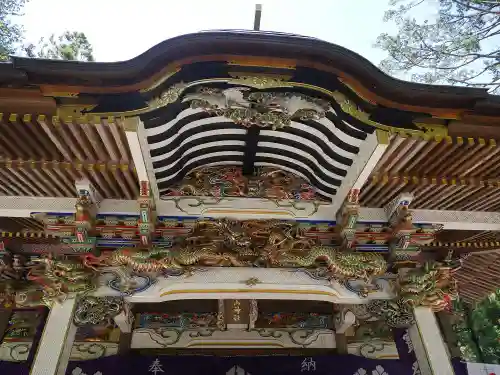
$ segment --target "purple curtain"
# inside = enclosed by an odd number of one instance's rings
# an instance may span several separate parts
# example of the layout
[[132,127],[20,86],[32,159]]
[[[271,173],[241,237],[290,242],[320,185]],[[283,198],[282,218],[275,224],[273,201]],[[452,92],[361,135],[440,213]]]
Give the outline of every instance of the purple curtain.
[[408,363],[413,363],[417,362],[416,356],[413,348],[413,344],[409,337],[408,329],[393,329],[394,339],[398,352],[399,357],[401,361]]
[[296,375],[309,373],[319,375],[413,375],[412,364],[401,360],[374,360],[352,355],[338,355],[309,357],[281,356],[226,357],[206,356],[150,356],[128,355],[106,357],[94,360],[70,362],[66,375],[110,375],[114,374],[127,375],[214,375],[220,374],[249,375]]
[[[394,337],[400,360],[407,363],[416,363],[418,364],[411,340],[409,339],[408,330],[406,329],[393,329]],[[466,362],[462,362],[460,358],[452,358],[451,361],[454,369],[455,375],[468,375],[467,366]]]
[[27,362],[20,362],[20,363],[4,361],[0,361],[0,374],[17,375],[29,375],[30,369],[30,367]]
[[457,358],[453,358],[452,360],[452,364],[454,369],[455,375],[468,375],[467,364],[466,362],[461,361],[461,359]]

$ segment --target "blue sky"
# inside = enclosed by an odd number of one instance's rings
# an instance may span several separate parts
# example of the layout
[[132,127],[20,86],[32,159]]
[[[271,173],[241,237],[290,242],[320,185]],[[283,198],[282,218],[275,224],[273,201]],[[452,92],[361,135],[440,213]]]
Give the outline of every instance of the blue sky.
[[161,41],[179,35],[209,29],[249,29],[253,28],[254,7],[257,2],[264,4],[261,26],[261,30],[287,32],[316,37],[348,48],[362,55],[377,65],[385,53],[372,46],[380,32],[394,32],[396,26],[383,22],[383,13],[387,8],[389,0],[272,0],[265,1],[233,0],[183,1],[161,0],[31,0],[24,9],[23,23],[25,28],[27,42],[37,42],[41,36],[48,36],[53,33],[59,34],[67,30],[84,32],[94,47],[94,54],[97,61],[116,61],[129,59],[143,52]]

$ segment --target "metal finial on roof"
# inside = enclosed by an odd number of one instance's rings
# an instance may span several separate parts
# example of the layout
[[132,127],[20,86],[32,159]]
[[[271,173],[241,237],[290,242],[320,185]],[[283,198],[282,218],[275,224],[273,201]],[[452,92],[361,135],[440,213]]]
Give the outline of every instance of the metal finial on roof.
[[262,12],[262,4],[256,4],[255,8],[254,27],[254,31],[259,31],[260,29],[260,24]]

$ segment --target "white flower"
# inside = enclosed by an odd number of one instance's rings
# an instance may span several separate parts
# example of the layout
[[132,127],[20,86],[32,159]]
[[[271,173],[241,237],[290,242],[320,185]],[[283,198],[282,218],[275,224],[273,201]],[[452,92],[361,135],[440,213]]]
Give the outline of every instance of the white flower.
[[99,371],[94,374],[95,375],[103,375],[102,372]]
[[403,340],[404,340],[408,347],[408,353],[412,353],[414,349],[413,344],[408,333],[408,331],[406,331],[406,332],[403,336]]
[[85,374],[84,374],[81,368],[77,367],[72,371],[72,375],[87,375]]
[[377,365],[375,369],[375,370],[372,371],[372,375],[388,375],[385,371],[383,367],[379,365]]
[[365,369],[361,368],[357,370],[353,375],[366,375],[367,373]]
[[413,375],[421,375],[420,369],[417,361],[415,361],[412,366]]

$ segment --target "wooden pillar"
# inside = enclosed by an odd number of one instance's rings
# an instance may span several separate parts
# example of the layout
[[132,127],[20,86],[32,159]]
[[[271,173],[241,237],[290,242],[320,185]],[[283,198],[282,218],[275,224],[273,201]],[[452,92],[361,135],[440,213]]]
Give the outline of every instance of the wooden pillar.
[[67,367],[76,332],[76,327],[73,322],[73,314],[76,304],[76,299],[70,299],[61,304],[54,302],[49,314],[32,368],[30,375],[64,375]]
[[441,335],[440,329],[435,314],[430,308],[424,307],[417,307],[414,310],[416,324],[408,330],[413,345],[420,369],[422,375],[454,375],[453,369],[445,343]]
[[118,349],[118,353],[119,355],[123,355],[129,353],[131,345],[132,333],[120,332],[119,344]]

